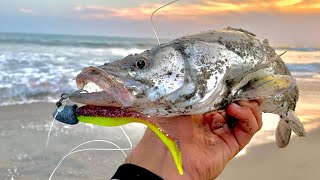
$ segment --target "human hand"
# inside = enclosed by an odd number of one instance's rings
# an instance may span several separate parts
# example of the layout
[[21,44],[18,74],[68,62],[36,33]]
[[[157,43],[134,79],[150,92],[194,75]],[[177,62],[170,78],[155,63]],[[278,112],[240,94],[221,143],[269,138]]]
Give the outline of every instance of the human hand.
[[165,118],[161,118],[157,117],[153,118],[156,123],[168,133],[178,139],[183,160],[184,176],[179,175],[171,155],[168,149],[161,141],[151,130],[147,129],[141,141],[129,156],[126,162],[143,167],[151,171],[165,179],[202,179],[206,180],[218,177],[228,162],[230,160],[247,145],[253,136],[262,126],[262,116],[259,107],[262,101],[239,101],[238,104],[233,103],[228,105],[225,112],[212,112],[202,115],[184,116]]

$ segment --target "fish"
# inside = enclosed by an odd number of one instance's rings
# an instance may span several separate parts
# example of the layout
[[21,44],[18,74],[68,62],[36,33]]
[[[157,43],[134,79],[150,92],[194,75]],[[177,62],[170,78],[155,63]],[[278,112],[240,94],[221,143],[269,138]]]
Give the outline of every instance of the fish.
[[296,81],[281,58],[282,54],[278,55],[266,40],[261,41],[252,33],[244,29],[228,27],[220,30],[212,30],[184,36],[162,44],[138,54],[129,55],[117,61],[109,62],[97,67],[92,66],[84,68],[81,73],[77,75],[76,82],[79,90],[73,93],[69,97],[72,101],[90,106],[91,109],[95,107],[116,107],[140,113],[146,116],[172,117],[182,115],[204,114],[213,111],[224,110],[228,104],[241,100],[263,99],[260,108],[262,112],[277,114],[281,117],[275,133],[276,144],[281,148],[286,147],[289,143],[292,131],[300,137],[307,136],[303,125],[295,113],[296,104],[298,100],[299,93]]

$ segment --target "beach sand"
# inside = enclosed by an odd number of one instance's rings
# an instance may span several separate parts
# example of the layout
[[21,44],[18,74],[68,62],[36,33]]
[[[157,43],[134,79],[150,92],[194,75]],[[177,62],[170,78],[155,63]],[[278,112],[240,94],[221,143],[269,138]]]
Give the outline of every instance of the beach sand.
[[307,138],[300,138],[294,137],[287,148],[279,149],[274,143],[270,143],[256,146],[249,148],[246,155],[235,158],[231,160],[223,172],[219,177],[218,180],[249,180],[253,179],[266,180],[313,180],[320,179],[320,140],[320,128],[317,128],[308,133]]
[[[104,139],[111,140],[122,147],[128,147],[128,142],[124,141],[125,137],[119,129],[90,126],[81,124],[74,126],[68,126],[57,122],[52,130],[51,138],[47,152],[45,152],[45,146],[46,138],[50,123],[52,119],[51,114],[55,107],[54,104],[46,103],[31,103],[33,104],[16,105],[0,107],[0,142],[1,146],[0,151],[0,179],[47,179],[54,168],[62,157],[71,149],[77,145],[85,141],[95,139]],[[231,161],[218,179],[218,180],[271,179],[281,180],[286,179],[294,180],[303,179],[320,179],[320,127],[320,111],[319,100],[320,85],[319,81],[298,79],[298,85],[300,89],[300,99],[296,111],[303,121],[309,132],[307,137],[303,138],[293,137],[289,146],[283,149],[279,149],[274,142],[260,145],[252,146],[248,149],[245,155],[235,158]],[[56,179],[90,179],[101,180],[112,176],[116,169],[123,161],[125,157],[121,152],[112,152],[96,152],[76,154],[68,158],[61,166],[55,175]],[[134,125],[130,125],[125,127],[134,144],[138,142],[143,133],[143,127]],[[104,148],[114,146],[107,145],[103,145]]]
[[319,79],[318,81],[310,79],[297,79],[299,90],[300,91],[299,96],[299,100],[297,104],[296,111],[297,114],[302,121],[305,121],[310,122],[316,120],[320,120],[320,83]]

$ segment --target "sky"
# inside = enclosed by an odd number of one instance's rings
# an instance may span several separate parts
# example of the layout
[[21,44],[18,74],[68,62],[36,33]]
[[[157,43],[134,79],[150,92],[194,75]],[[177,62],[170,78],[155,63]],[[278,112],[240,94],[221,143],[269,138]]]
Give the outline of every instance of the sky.
[[[260,39],[268,39],[271,44],[279,46],[303,46],[307,47],[312,46],[320,47],[320,0],[211,0],[181,0],[158,11],[153,18],[158,35],[163,38],[168,38],[172,39],[184,35],[214,29],[221,29],[229,26],[242,28],[254,33]],[[150,16],[154,10],[171,1],[169,0],[44,0],[11,0],[0,3],[0,32],[20,32],[35,33],[68,34],[100,35],[113,36],[142,37],[154,37],[150,21]]]

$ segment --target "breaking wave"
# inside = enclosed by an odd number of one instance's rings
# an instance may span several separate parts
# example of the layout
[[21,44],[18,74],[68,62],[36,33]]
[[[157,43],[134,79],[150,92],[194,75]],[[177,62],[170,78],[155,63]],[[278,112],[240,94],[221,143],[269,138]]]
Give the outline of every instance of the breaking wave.
[[20,104],[34,102],[52,102],[57,100],[62,93],[68,93],[74,91],[76,87],[74,79],[83,67],[92,65],[96,66],[119,59],[130,54],[139,53],[152,46],[151,40],[145,39],[123,38],[117,38],[81,36],[42,35],[16,34],[8,34],[0,33],[0,105]]

